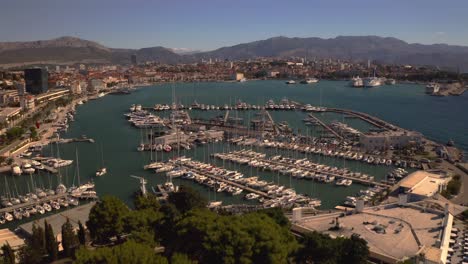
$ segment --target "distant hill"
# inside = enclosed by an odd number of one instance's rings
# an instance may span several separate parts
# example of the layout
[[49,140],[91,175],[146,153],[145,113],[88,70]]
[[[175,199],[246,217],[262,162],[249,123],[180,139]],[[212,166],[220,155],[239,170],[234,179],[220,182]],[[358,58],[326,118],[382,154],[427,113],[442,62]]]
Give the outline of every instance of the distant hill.
[[195,54],[199,58],[247,59],[245,58],[264,57],[289,58],[295,56],[295,57],[320,58],[330,58],[356,60],[373,60],[386,63],[422,65],[430,65],[455,68],[458,67],[468,70],[468,47],[442,44],[425,45],[419,44],[410,44],[398,39],[389,37],[367,36],[340,36],[335,38],[326,39],[311,37],[313,38],[297,38],[277,37],[228,47],[224,47],[213,51]]
[[154,47],[139,49],[115,49],[106,47],[95,42],[72,37],[62,37],[57,39],[25,42],[6,42],[0,43],[0,65],[30,64],[43,63],[111,63],[126,64],[130,63],[130,56],[135,53],[139,61],[157,61],[164,63],[195,62],[203,58],[207,59],[212,58],[235,60],[262,57],[288,58],[293,57],[322,58],[329,58],[365,61],[369,59],[374,61],[397,64],[430,65],[455,68],[459,67],[464,71],[468,71],[468,47],[442,44],[425,45],[419,44],[411,44],[395,38],[372,36],[340,36],[335,38],[325,39],[312,37],[308,38],[296,38],[278,37],[226,47],[207,52],[185,53],[179,49],[173,49],[162,47]]
[[177,63],[183,61],[183,58],[169,49],[162,47],[145,48],[136,50],[130,49],[114,49],[106,47],[95,42],[72,37],[61,37],[56,39],[26,42],[0,42],[0,65],[13,65],[34,64],[43,63],[41,64],[82,63],[106,63],[129,64],[131,55],[136,54],[139,61],[153,60],[165,63]]

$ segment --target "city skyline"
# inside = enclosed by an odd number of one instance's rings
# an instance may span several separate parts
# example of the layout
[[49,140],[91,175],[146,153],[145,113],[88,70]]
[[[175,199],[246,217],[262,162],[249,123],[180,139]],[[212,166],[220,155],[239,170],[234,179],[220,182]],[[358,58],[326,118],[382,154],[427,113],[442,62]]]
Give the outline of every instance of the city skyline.
[[[333,38],[341,35],[352,36],[373,35],[398,38],[407,42],[427,44],[442,43],[466,46],[468,42],[467,34],[463,34],[468,20],[463,14],[468,4],[461,1],[453,2],[448,6],[446,2],[432,1],[414,1],[409,3],[402,1],[394,1],[388,3],[363,0],[350,3],[342,1],[319,1],[312,4],[305,1],[296,1],[294,5],[273,1],[259,1],[253,2],[239,1],[234,4],[230,2],[204,1],[200,4],[186,1],[163,2],[135,1],[100,1],[96,3],[87,0],[77,2],[48,0],[39,3],[32,1],[12,2],[4,3],[4,10],[9,10],[0,19],[0,23],[9,26],[0,28],[2,41],[29,41],[50,39],[62,36],[71,36],[96,41],[111,48],[139,48],[157,46],[207,51],[222,47],[280,36]],[[437,10],[437,20],[433,15]]]

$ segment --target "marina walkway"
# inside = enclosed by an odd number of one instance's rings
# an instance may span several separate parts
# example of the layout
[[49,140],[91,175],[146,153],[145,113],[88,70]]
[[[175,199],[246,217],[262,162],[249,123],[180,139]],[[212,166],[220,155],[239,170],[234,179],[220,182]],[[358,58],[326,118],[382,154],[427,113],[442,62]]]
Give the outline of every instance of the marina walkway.
[[318,118],[316,117],[311,113],[310,112],[308,116],[312,118],[319,124],[327,130],[338,138],[342,140],[345,139],[340,135],[334,130],[323,122]]
[[48,202],[52,200],[55,200],[68,197],[69,194],[67,193],[62,193],[64,194],[59,194],[51,196],[48,196],[38,200],[34,201],[30,201],[26,203],[23,203],[0,209],[0,214],[7,212],[12,212],[17,209],[31,207],[35,205],[40,205],[44,203]]
[[273,199],[267,193],[257,190],[241,184],[223,178],[206,172],[186,165],[180,165],[183,167],[187,169],[202,175],[216,180],[221,181],[228,184],[242,189],[251,193],[254,193],[266,198]]
[[[335,177],[349,179],[362,184],[387,188],[391,188],[391,185],[379,182],[359,178],[351,176],[339,174],[331,172],[323,171],[315,169],[307,168],[298,166],[297,164],[293,164],[284,162],[269,160],[271,159],[261,158],[252,158],[252,159],[273,165],[279,166],[277,165],[279,165],[287,167],[293,167],[299,169],[303,171],[318,173],[333,176]],[[230,154],[239,158],[245,158],[245,156],[242,156],[230,153]],[[321,164],[317,164],[313,163],[316,165],[320,165]]]
[[360,119],[377,127],[382,129],[389,130],[397,130],[397,127],[376,117],[372,116],[368,114],[351,110],[335,108],[326,108],[325,112],[329,112],[340,113],[355,117]]

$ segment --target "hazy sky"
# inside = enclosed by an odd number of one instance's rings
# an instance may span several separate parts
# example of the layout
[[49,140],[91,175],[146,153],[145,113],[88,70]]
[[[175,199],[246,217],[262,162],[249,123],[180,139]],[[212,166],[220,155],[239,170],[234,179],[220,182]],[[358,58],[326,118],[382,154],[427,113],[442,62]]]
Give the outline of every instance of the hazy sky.
[[397,37],[411,43],[444,43],[468,46],[468,0],[325,0],[321,1],[309,0],[229,0],[168,0],[164,1],[146,0],[0,0],[0,41],[22,41],[48,39],[68,35],[96,41],[110,47],[121,48],[137,48],[159,46],[207,50],[276,36],[301,37],[334,37],[338,35],[373,35]]

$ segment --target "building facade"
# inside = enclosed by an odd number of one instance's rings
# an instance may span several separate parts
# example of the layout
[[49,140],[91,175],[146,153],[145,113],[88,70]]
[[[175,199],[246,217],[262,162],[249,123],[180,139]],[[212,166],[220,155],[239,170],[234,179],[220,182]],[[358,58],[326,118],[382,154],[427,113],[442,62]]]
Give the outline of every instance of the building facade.
[[388,131],[386,132],[363,134],[360,137],[360,144],[362,148],[368,151],[379,150],[386,150],[390,148],[401,148],[406,146],[411,143],[415,143],[418,144],[422,142],[423,138],[422,134],[418,132],[412,131]]
[[48,72],[44,69],[38,68],[35,68],[31,69],[27,69],[24,71],[24,75],[26,87],[26,92],[27,92],[31,94],[39,94],[44,93],[48,91]]

